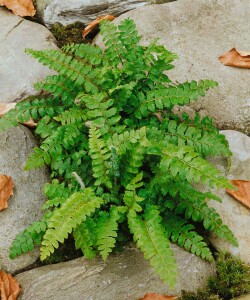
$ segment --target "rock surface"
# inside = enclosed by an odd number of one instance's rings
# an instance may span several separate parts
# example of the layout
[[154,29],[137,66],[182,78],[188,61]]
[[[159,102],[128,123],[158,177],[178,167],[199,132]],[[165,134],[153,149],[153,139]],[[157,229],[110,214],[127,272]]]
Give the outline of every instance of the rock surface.
[[10,129],[5,132],[0,132],[0,172],[5,175],[12,176],[15,185],[14,194],[8,201],[8,208],[0,212],[0,269],[10,272],[15,272],[31,264],[39,257],[39,253],[35,251],[28,254],[22,255],[13,260],[9,259],[9,248],[15,236],[32,223],[40,218],[41,214],[41,207],[44,201],[43,190],[44,183],[49,181],[49,177],[44,167],[36,170],[28,171],[23,170],[27,156],[30,154],[31,150],[36,144],[35,139],[28,129],[23,126],[19,127]]
[[[23,290],[20,300],[40,300],[44,299],[63,300],[73,299],[104,300],[117,299],[121,300],[134,299],[138,299],[148,292],[171,293],[166,284],[163,283],[150,267],[148,262],[144,260],[142,252],[132,247],[127,249],[124,253],[115,254],[110,256],[106,263],[99,259],[91,261],[80,258],[64,263],[43,267],[22,273],[16,276],[16,278],[22,286]],[[214,273],[214,265],[206,262],[194,255],[188,253],[176,245],[172,245],[177,261],[179,268],[179,280],[176,288],[173,294],[180,293],[181,289],[194,290],[206,284],[207,277]]]
[[0,79],[0,102],[12,102],[17,101],[34,94],[35,91],[33,87],[34,83],[41,80],[52,71],[45,67],[34,59],[24,53],[25,48],[30,48],[38,50],[44,49],[57,48],[55,44],[55,40],[52,34],[43,26],[14,15],[4,8],[0,8]]
[[[174,63],[176,67],[168,73],[173,80],[181,82],[188,80],[211,79],[215,80],[219,83],[218,87],[211,90],[207,93],[206,97],[199,100],[191,105],[192,110],[198,111],[203,115],[207,115],[212,116],[220,129],[235,129],[250,135],[250,74],[249,70],[224,66],[218,59],[220,55],[235,47],[241,50],[248,49],[250,42],[250,23],[245,21],[250,19],[250,0],[179,0],[174,2],[165,4],[146,6],[137,9],[126,13],[119,17],[113,22],[118,23],[123,19],[130,17],[136,22],[139,33],[142,35],[142,44],[146,45],[156,38],[160,38],[159,42],[168,49],[178,54],[179,59]],[[96,43],[101,45],[101,37],[97,37]]]
[[37,6],[37,11],[38,15],[44,24],[49,27],[56,22],[59,22],[64,25],[70,24],[78,21],[82,22],[87,25],[87,24],[95,19],[99,16],[106,15],[111,15],[118,16],[123,13],[141,6],[143,6],[149,2],[158,3],[169,2],[175,0],[151,0],[153,1],[142,0],[78,0],[71,1],[65,0],[36,0]]
[[[222,198],[222,204],[211,200],[210,205],[213,206],[220,215],[223,221],[232,231],[237,239],[239,244],[238,248],[221,239],[214,237],[210,238],[212,243],[218,250],[226,250],[235,255],[237,255],[244,261],[250,264],[250,237],[249,233],[250,223],[250,209],[246,207],[222,190],[215,192]],[[250,137],[247,136],[239,132],[230,130],[221,131],[221,133],[225,135],[229,143],[229,146],[233,154],[231,161],[231,165],[229,168],[226,161],[222,159],[212,159],[211,162],[223,172],[230,180],[235,179],[250,180]]]
[[250,294],[245,294],[247,295],[243,295],[239,297],[235,298],[232,299],[235,300],[250,300]]

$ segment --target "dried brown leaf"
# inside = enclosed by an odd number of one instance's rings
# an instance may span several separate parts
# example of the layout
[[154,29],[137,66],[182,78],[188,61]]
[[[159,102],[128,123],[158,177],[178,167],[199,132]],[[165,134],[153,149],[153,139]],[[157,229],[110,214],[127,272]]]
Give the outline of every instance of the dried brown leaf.
[[82,32],[82,35],[84,39],[91,31],[92,31],[97,27],[102,20],[107,20],[111,21],[115,19],[115,17],[111,15],[108,15],[104,16],[100,16],[98,17],[87,26]]
[[12,178],[11,176],[1,175],[0,176],[0,212],[8,207],[8,203],[7,203],[9,199],[13,194],[14,183]]
[[36,124],[32,118],[28,121],[27,122],[23,122],[23,124],[29,127],[36,127],[37,126],[37,122]]
[[146,293],[148,294],[144,295],[144,297],[139,299],[140,300],[174,300],[178,298],[177,296],[172,296],[162,295],[155,293]]
[[220,56],[219,59],[224,65],[229,66],[243,68],[250,68],[250,52],[239,51],[234,48]]
[[[14,108],[16,105],[16,103],[0,103],[0,117],[2,116],[10,110]],[[37,122],[36,124],[32,118],[29,121],[25,122],[23,122],[23,124],[28,126],[31,127],[35,127],[37,126]]]
[[19,284],[16,279],[9,274],[6,273],[1,270],[0,271],[0,299],[3,300],[16,300],[21,291]]
[[238,190],[234,190],[226,189],[226,192],[230,195],[232,196],[243,204],[249,208],[250,208],[250,181],[242,180],[231,180],[231,183],[238,188]]
[[14,108],[16,105],[16,103],[0,103],[0,117],[2,116],[10,110]]
[[18,15],[23,17],[26,16],[34,16],[36,12],[35,8],[33,4],[33,0],[0,0],[0,5],[5,6],[9,9],[12,10],[15,15]]

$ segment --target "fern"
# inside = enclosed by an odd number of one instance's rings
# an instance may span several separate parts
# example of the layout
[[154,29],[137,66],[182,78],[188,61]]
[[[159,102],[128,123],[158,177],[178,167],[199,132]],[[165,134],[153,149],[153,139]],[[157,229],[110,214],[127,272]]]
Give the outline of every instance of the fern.
[[48,226],[48,224],[51,214],[50,212],[47,212],[42,218],[41,220],[32,224],[21,233],[17,235],[10,248],[10,253],[9,255],[12,259],[21,254],[26,253],[34,249],[35,246],[40,245]]
[[120,216],[119,217],[119,212],[116,207],[112,207],[110,213],[104,211],[99,213],[99,218],[97,224],[97,246],[100,253],[100,254],[104,260],[106,260],[108,256],[112,251],[115,245],[115,239],[117,236],[118,223],[116,222],[119,220]]
[[[186,146],[180,147],[171,144],[168,146],[163,148],[161,153],[162,157],[161,165],[160,166],[161,170],[169,171],[174,178],[177,174],[182,180],[186,180],[191,183],[196,181],[196,183],[201,181],[206,184],[210,184],[210,187],[219,186],[217,187],[231,188],[232,186],[228,181],[228,180],[220,176],[220,171],[214,167],[204,159],[200,158],[198,153],[191,148]],[[153,151],[158,151],[158,149],[153,149]]]
[[144,218],[137,215],[132,211],[128,214],[128,221],[130,229],[134,236],[134,239],[140,249],[141,248],[144,253],[145,258],[150,260],[150,262],[155,271],[159,274],[162,279],[168,282],[170,288],[174,288],[177,278],[177,268],[173,252],[170,247],[169,241],[164,234],[164,230],[161,224],[161,218],[157,209],[153,207],[147,209],[144,214]]
[[[208,205],[208,201],[221,201],[219,197],[207,190],[210,185],[213,189],[232,187],[229,181],[221,175],[219,171],[206,160],[207,155],[218,155],[231,156],[227,141],[213,125],[211,117],[200,118],[198,114],[192,119],[185,113],[180,117],[172,112],[173,107],[187,105],[205,95],[208,89],[216,87],[217,83],[212,80],[191,81],[182,83],[173,83],[166,72],[174,68],[173,63],[177,56],[154,41],[147,47],[139,45],[140,37],[132,20],[126,18],[118,27],[109,22],[102,22],[101,31],[106,46],[105,51],[94,45],[67,45],[61,50],[25,51],[57,73],[36,84],[36,88],[42,96],[32,98],[19,103],[0,119],[0,130],[4,130],[28,120],[32,117],[37,123],[36,133],[40,138],[40,143],[28,158],[25,169],[37,168],[46,165],[50,168],[52,182],[45,185],[45,193],[49,200],[43,206],[44,216],[40,221],[33,224],[18,235],[12,245],[10,254],[12,258],[35,247],[40,245],[41,259],[45,259],[72,234],[75,240],[75,247],[81,250],[86,257],[92,258],[99,253],[105,261],[120,242],[121,237],[133,236],[134,240],[161,278],[173,288],[177,278],[177,268],[173,253],[170,247],[170,240],[191,252],[211,262],[212,256],[209,247],[199,232],[201,228],[212,232],[236,245],[237,241],[228,227],[224,225],[218,213]],[[197,183],[203,183],[202,192],[196,188]]]
[[135,190],[143,185],[142,179],[143,175],[143,173],[139,173],[136,177],[135,176],[127,186],[124,195],[124,202],[127,206],[130,209],[136,211],[134,212],[138,212],[142,211],[142,207],[137,203],[140,202],[144,200],[143,198],[138,196]]
[[77,226],[74,230],[74,234],[76,249],[81,249],[84,254],[86,257],[91,259],[95,257],[96,253],[96,251],[92,248],[96,245],[97,235],[96,225],[92,218],[87,218],[86,221]]
[[93,127],[91,127],[90,132],[89,145],[90,149],[89,153],[92,159],[93,172],[93,176],[97,179],[95,183],[95,185],[105,184],[108,188],[112,188],[112,184],[110,181],[108,177],[108,171],[109,173],[108,167],[106,161],[110,158],[111,154],[109,150],[106,146],[105,148],[105,142],[104,144],[103,140],[99,139],[101,135],[99,130]]
[[86,217],[94,213],[95,209],[99,207],[102,202],[100,198],[96,197],[90,188],[86,188],[83,192],[77,192],[73,194],[62,204],[60,208],[54,211],[50,219],[47,230],[45,234],[42,242],[41,253],[41,260],[43,260],[49,256],[50,254],[54,252],[54,248],[58,248],[59,242],[63,243],[63,241],[67,238],[69,233],[84,221],[86,220]]
[[165,233],[168,238],[175,243],[182,247],[186,250],[203,258],[209,261],[213,261],[213,257],[211,252],[207,245],[204,241],[202,236],[201,236],[195,232],[195,227],[186,220],[178,216],[174,215],[169,212],[165,212],[165,218],[164,216],[165,226]]

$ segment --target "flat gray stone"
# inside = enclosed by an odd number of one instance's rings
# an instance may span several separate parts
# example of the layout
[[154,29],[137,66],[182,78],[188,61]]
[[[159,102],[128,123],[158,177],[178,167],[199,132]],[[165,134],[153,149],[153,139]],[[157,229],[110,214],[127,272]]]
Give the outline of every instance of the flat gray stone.
[[44,202],[43,187],[44,183],[49,181],[49,176],[44,168],[28,171],[24,171],[25,162],[32,149],[36,144],[34,137],[28,129],[23,126],[10,129],[5,132],[0,132],[0,173],[8,176],[12,176],[15,185],[14,194],[8,201],[8,208],[0,212],[0,269],[10,272],[15,272],[33,263],[39,256],[39,251],[34,251],[20,256],[13,260],[9,259],[9,249],[12,242],[16,235],[21,232],[32,223],[40,219],[41,215],[41,207]]
[[[245,21],[250,19],[250,0],[179,0],[174,2],[158,5],[151,5],[142,7],[124,14],[114,21],[117,24],[122,20],[129,17],[135,21],[140,35],[142,35],[142,44],[147,45],[156,38],[160,38],[159,43],[163,45],[168,49],[178,54],[179,59],[174,62],[176,67],[168,73],[171,79],[181,82],[189,80],[212,79],[218,82],[219,86],[209,91],[205,98],[200,98],[200,100],[191,104],[192,112],[197,111],[204,115],[212,116],[220,129],[235,129],[250,135],[250,73],[248,69],[242,69],[225,66],[218,60],[219,56],[236,46],[239,50],[245,50],[249,49],[250,41],[250,22]],[[96,40],[97,45],[102,45],[100,35]]]
[[1,6],[0,11],[0,65],[0,102],[14,102],[25,98],[35,93],[33,86],[36,82],[43,80],[47,75],[51,74],[51,71],[36,60],[23,52],[27,48],[31,48],[36,50],[56,48],[55,40],[52,34],[43,26],[14,15]]
[[89,23],[94,20],[99,16],[107,15],[111,15],[118,16],[128,11],[151,3],[155,4],[171,2],[177,0],[109,0],[76,0],[72,1],[62,0],[36,0],[36,4],[37,16],[49,29],[54,23],[59,22],[64,25],[67,25],[79,21],[87,25]]
[[51,27],[54,23],[59,22],[64,25],[68,25],[77,21],[80,21],[87,25],[89,23],[95,19],[99,16],[108,15],[112,15],[116,16],[120,15],[125,12],[147,4],[147,0],[127,0],[129,1],[121,0],[76,0],[72,1],[64,0],[37,0],[37,8],[38,14],[42,21],[47,27]]
[[73,299],[104,300],[117,299],[121,300],[138,299],[148,292],[153,292],[171,294],[179,294],[182,289],[193,291],[205,285],[208,277],[215,273],[214,264],[210,264],[195,256],[188,253],[176,245],[172,245],[177,261],[179,268],[179,279],[175,290],[171,292],[166,284],[164,284],[154,272],[139,250],[133,247],[127,248],[125,252],[111,255],[105,263],[101,259],[97,258],[91,261],[83,258],[79,258],[65,263],[42,267],[22,273],[16,276],[22,287],[22,293],[19,300],[40,300],[44,299],[63,300]]
[[[213,245],[219,250],[226,250],[235,255],[237,255],[244,261],[250,264],[250,237],[249,233],[250,223],[250,209],[246,207],[229,195],[224,190],[220,190],[215,192],[222,198],[222,204],[211,200],[210,205],[215,208],[220,215],[224,223],[231,229],[238,241],[240,247],[236,247],[225,241],[214,236],[210,239]],[[239,132],[230,130],[221,131],[221,133],[225,135],[229,143],[229,146],[233,154],[231,160],[231,164],[228,165],[227,161],[222,158],[209,160],[217,167],[231,180],[233,179],[250,180],[250,137],[247,136]]]

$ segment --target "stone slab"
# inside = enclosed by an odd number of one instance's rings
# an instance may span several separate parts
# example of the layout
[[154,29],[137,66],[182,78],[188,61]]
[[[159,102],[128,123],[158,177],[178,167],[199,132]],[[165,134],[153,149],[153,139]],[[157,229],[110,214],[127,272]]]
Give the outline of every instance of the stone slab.
[[207,263],[194,255],[188,253],[181,248],[172,244],[173,248],[179,268],[179,278],[175,291],[170,291],[167,285],[162,282],[149,265],[149,262],[144,259],[142,253],[137,249],[133,247],[127,248],[125,252],[110,255],[107,261],[105,262],[98,258],[91,261],[83,258],[79,258],[68,262],[39,268],[17,275],[16,278],[20,283],[23,291],[19,300],[40,300],[44,299],[63,300],[73,299],[94,300],[104,300],[117,299],[121,300],[138,299],[148,292],[153,292],[170,294],[179,294],[182,289],[193,291],[200,287],[204,286],[208,277],[215,273],[215,269],[214,264]]
[[52,73],[47,67],[45,67],[35,59],[24,53],[26,48],[31,48],[36,50],[49,49],[57,49],[55,39],[48,29],[41,25],[24,19],[14,15],[4,8],[0,7],[0,102],[16,102],[36,93],[33,86],[36,82],[43,80],[48,75]]
[[25,162],[32,149],[37,144],[33,136],[29,130],[23,126],[12,128],[5,132],[0,132],[0,174],[12,176],[15,185],[14,190],[14,195],[8,200],[8,208],[0,212],[0,269],[10,272],[15,272],[30,265],[38,259],[39,255],[39,251],[33,251],[27,254],[20,256],[13,260],[9,259],[9,249],[12,242],[16,235],[21,232],[33,222],[39,220],[42,214],[41,207],[45,200],[43,193],[43,185],[49,181],[49,176],[45,168],[41,168],[36,170],[24,171]]

